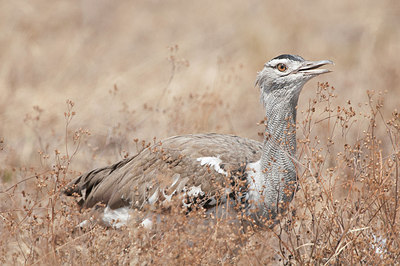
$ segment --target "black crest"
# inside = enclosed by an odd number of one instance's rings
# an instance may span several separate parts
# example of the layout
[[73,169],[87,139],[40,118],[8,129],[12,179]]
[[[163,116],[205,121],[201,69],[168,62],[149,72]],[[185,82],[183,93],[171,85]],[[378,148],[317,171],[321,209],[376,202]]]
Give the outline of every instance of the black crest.
[[271,60],[278,59],[290,59],[288,60],[303,62],[304,60],[301,56],[295,55],[285,54],[283,54],[278,56]]

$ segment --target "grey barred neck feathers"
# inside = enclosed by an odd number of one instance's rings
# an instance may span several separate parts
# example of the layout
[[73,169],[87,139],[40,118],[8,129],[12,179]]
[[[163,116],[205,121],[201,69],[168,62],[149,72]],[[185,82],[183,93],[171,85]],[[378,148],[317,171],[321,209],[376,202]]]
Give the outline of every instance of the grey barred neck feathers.
[[[139,153],[111,166],[93,170],[71,181],[63,192],[68,195],[78,195],[82,197],[79,205],[89,208],[101,203],[106,205],[102,220],[110,225],[112,220],[127,221],[130,216],[130,209],[144,209],[147,204],[164,208],[175,202],[181,202],[181,206],[189,211],[194,208],[201,207],[216,215],[226,215],[227,211],[224,207],[227,203],[231,208],[259,224],[268,219],[273,219],[277,213],[285,209],[285,205],[291,201],[296,187],[296,136],[295,132],[296,114],[296,107],[302,87],[311,78],[330,71],[318,67],[333,63],[329,60],[315,61],[308,61],[299,56],[285,54],[271,59],[257,75],[256,84],[260,86],[262,100],[267,118],[265,139],[262,143],[252,140],[231,135],[211,134],[200,134],[171,137],[144,150]],[[150,215],[143,220],[142,226],[151,226],[152,222]]]

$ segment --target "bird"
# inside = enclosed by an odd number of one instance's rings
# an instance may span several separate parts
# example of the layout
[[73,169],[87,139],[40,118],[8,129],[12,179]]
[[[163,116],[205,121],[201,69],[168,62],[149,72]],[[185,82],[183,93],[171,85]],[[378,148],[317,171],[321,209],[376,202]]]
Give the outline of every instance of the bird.
[[[257,75],[255,85],[260,87],[260,99],[265,111],[263,142],[228,134],[205,133],[174,136],[155,143],[137,153],[112,165],[92,170],[72,180],[63,191],[66,195],[78,197],[78,203],[81,208],[94,208],[102,205],[102,222],[109,226],[119,227],[129,222],[131,210],[142,210],[158,208],[169,208],[173,203],[187,213],[200,208],[213,215],[228,213],[228,209],[239,217],[260,225],[276,220],[277,215],[285,211],[292,200],[297,187],[296,130],[296,115],[299,96],[304,85],[312,78],[332,71],[319,67],[334,63],[330,60],[308,61],[297,55],[283,54],[268,61]],[[142,222],[143,227],[151,227],[155,221],[150,214]]]

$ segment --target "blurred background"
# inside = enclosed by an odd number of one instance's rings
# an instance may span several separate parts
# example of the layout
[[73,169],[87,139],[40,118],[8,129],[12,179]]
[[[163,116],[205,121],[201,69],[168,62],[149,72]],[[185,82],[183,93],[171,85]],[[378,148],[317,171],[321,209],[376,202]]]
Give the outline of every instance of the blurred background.
[[[335,62],[335,66],[328,67],[335,72],[314,79],[306,85],[299,103],[299,111],[307,108],[309,98],[315,95],[318,82],[326,82],[335,87],[339,103],[350,100],[354,103],[367,102],[366,90],[387,91],[385,98],[385,111],[388,115],[398,106],[400,74],[399,54],[400,50],[400,4],[397,0],[313,1],[236,1],[117,1],[95,0],[55,1],[3,1],[0,5],[0,136],[2,143],[1,160],[4,165],[35,165],[40,162],[38,151],[52,155],[55,149],[65,150],[65,121],[64,112],[68,111],[66,101],[70,98],[74,103],[72,110],[76,114],[67,127],[71,132],[80,128],[92,132],[84,144],[90,151],[82,151],[80,162],[86,167],[102,165],[122,157],[125,152],[134,152],[134,137],[151,141],[155,136],[159,139],[176,134],[203,132],[230,133],[259,140],[257,123],[264,117],[259,101],[259,89],[254,87],[255,76],[267,60],[284,53],[297,54],[311,60],[329,59]],[[89,154],[99,157],[105,149],[110,151],[104,160],[93,161]]]

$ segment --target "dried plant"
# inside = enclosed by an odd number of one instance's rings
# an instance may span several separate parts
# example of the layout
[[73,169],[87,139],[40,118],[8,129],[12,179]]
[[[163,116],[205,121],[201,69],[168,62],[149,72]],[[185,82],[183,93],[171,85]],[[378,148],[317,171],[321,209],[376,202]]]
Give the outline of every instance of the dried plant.
[[[298,164],[299,186],[296,195],[287,212],[279,216],[279,222],[272,229],[243,228],[236,218],[224,218],[212,219],[200,209],[187,215],[179,208],[171,208],[168,213],[159,211],[157,225],[150,231],[139,226],[144,213],[136,212],[137,218],[124,228],[113,229],[94,223],[84,229],[79,229],[78,224],[85,218],[96,220],[95,212],[88,210],[79,210],[74,200],[60,196],[60,191],[68,180],[78,174],[70,168],[74,166],[73,158],[82,150],[92,151],[86,141],[90,134],[88,130],[70,128],[72,119],[77,116],[73,102],[68,100],[65,114],[64,149],[55,149],[54,157],[40,153],[44,161],[52,161],[51,167],[44,164],[39,168],[17,168],[12,173],[19,181],[8,187],[3,186],[1,193],[2,202],[0,214],[2,221],[0,259],[3,264],[62,264],[66,263],[137,264],[147,263],[158,264],[265,264],[269,263],[292,264],[395,264],[399,259],[400,250],[399,219],[399,162],[400,114],[395,110],[390,119],[385,120],[382,111],[384,95],[369,91],[365,111],[362,105],[353,106],[350,101],[335,107],[335,89],[327,83],[320,83],[315,98],[310,100],[307,109],[298,108],[304,118],[298,122],[299,160]],[[223,104],[222,100],[212,104],[208,101],[210,94],[188,97],[208,113],[218,110]],[[131,144],[138,152],[156,141],[155,137],[151,142],[134,139]],[[169,118],[175,121],[177,126],[185,127],[185,119],[174,115],[174,110]],[[176,98],[176,104],[185,108],[186,100]],[[195,114],[198,110],[189,108],[185,115]],[[35,127],[39,139],[43,128]],[[46,145],[42,139],[39,146]],[[40,121],[32,116],[31,121]]]

